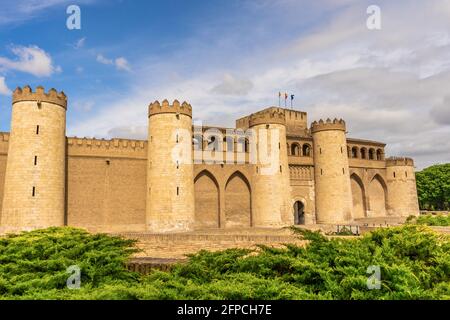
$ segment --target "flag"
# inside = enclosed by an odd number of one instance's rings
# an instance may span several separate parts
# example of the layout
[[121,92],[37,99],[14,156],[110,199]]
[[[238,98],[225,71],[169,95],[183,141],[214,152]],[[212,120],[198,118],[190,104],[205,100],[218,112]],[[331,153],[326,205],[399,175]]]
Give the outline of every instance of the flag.
[[294,95],[292,93],[290,98],[292,102],[293,98],[294,100]]
[[288,93],[285,93],[285,101],[288,97]]

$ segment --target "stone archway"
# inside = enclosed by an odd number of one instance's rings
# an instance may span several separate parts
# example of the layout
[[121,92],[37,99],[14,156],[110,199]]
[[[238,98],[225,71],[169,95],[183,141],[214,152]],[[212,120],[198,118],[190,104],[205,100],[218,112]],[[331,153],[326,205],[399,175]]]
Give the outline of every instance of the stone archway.
[[225,189],[225,227],[229,228],[238,227],[251,227],[252,223],[251,208],[251,190],[248,181],[243,174],[238,171],[231,175],[226,184]]
[[386,185],[381,177],[377,173],[370,182],[369,189],[369,205],[372,218],[373,217],[381,217],[386,216]]
[[305,224],[305,214],[304,209],[305,211],[305,206],[303,202],[301,201],[295,201],[294,206],[293,204],[294,216],[294,224],[297,225],[301,225]]
[[220,228],[219,186],[215,178],[209,171],[205,170],[200,172],[194,180],[195,208],[195,221],[198,228]]
[[351,186],[352,195],[353,209],[353,218],[357,219],[366,218],[366,201],[364,184],[363,183],[359,176],[354,173],[350,176]]

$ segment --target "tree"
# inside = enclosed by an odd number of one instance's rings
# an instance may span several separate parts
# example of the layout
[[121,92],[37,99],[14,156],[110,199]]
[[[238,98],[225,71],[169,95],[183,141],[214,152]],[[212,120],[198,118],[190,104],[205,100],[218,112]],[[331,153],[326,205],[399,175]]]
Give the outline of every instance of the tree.
[[450,163],[446,164],[434,165],[416,173],[417,188],[419,200],[420,208],[424,210],[450,210]]

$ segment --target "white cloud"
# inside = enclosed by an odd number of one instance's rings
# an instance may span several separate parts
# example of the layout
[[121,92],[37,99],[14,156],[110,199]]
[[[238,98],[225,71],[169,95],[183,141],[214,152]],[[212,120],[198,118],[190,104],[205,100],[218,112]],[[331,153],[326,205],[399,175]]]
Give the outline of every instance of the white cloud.
[[9,96],[11,94],[11,90],[8,87],[5,81],[5,79],[4,77],[0,77],[0,95],[5,95]]
[[86,37],[83,37],[81,38],[75,42],[74,47],[75,49],[79,49],[83,47],[84,47],[86,39]]
[[[203,119],[207,124],[233,126],[236,118],[277,103],[279,90],[295,94],[297,108],[308,112],[309,121],[335,116],[345,118],[351,137],[376,140],[388,143],[387,151],[389,155],[402,155],[414,157],[419,168],[434,162],[450,162],[450,117],[449,113],[450,79],[450,8],[448,0],[408,0],[404,2],[380,1],[382,16],[382,31],[369,31],[366,27],[366,9],[370,2],[348,0],[344,6],[338,0],[323,0],[310,5],[333,14],[325,20],[314,22],[314,30],[300,31],[296,40],[273,44],[269,41],[264,41],[264,50],[252,50],[241,48],[242,38],[252,39],[248,28],[239,35],[222,33],[219,40],[214,33],[211,39],[192,42],[166,61],[156,63],[151,59],[134,63],[136,72],[131,79],[132,90],[122,93],[123,98],[99,106],[95,116],[70,128],[73,133],[107,137],[113,135],[135,136],[137,128],[147,126],[146,107],[151,100],[169,98],[189,101],[193,107],[194,119]],[[281,22],[296,24],[309,15],[301,7],[312,2],[286,0],[291,11],[299,14],[298,19],[286,19]],[[275,20],[277,12],[287,12],[279,7],[279,2],[265,1],[257,10],[268,6]],[[268,32],[265,19],[251,19],[256,34]],[[116,65],[114,60],[103,57],[107,64]]]
[[131,69],[127,60],[123,57],[119,57],[115,59],[111,59],[107,58],[100,54],[98,54],[96,58],[97,62],[107,65],[114,65],[118,70],[125,71],[131,71]]
[[131,70],[128,61],[123,57],[118,57],[120,58],[116,58],[114,62],[115,62],[115,65],[118,70],[122,70],[129,71]]
[[253,84],[250,80],[246,79],[240,79],[236,78],[229,74],[225,74],[223,81],[212,88],[211,91],[214,93],[226,95],[235,95],[239,96],[248,94],[251,89],[253,88]]
[[11,59],[4,57],[0,57],[0,69],[6,71],[11,70],[15,70],[27,73],[29,73],[38,77],[49,76],[56,72],[61,72],[61,68],[58,66],[54,66],[51,56],[46,52],[40,48],[36,46],[13,46],[11,49],[12,53],[17,57],[15,59]]
[[113,64],[113,60],[112,59],[108,59],[103,56],[104,55],[98,54],[96,58],[97,62],[108,65]]

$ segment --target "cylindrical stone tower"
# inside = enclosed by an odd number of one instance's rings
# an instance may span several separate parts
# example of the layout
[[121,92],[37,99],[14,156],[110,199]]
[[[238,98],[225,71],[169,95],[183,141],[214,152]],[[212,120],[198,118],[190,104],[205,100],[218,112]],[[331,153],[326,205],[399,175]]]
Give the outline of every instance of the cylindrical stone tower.
[[194,188],[192,146],[192,106],[185,102],[181,105],[176,99],[171,106],[168,101],[164,100],[161,105],[157,100],[149,106],[148,157],[147,188],[147,208],[146,221],[148,230],[154,232],[162,232],[185,231],[191,230],[194,224],[195,213],[194,208]]
[[5,188],[0,226],[2,232],[8,232],[42,228],[64,225],[65,199],[65,153],[66,142],[65,137],[67,98],[63,92],[58,93],[54,88],[45,94],[43,87],[37,87],[36,92],[32,92],[31,87],[27,86],[22,89],[18,87],[13,94],[11,129],[5,179]]
[[352,221],[352,200],[346,138],[346,126],[344,121],[335,119],[332,121],[328,119],[325,121],[313,122],[311,128],[313,139],[314,168],[315,186],[316,217],[317,223],[333,224],[336,223],[344,223]]
[[388,215],[395,216],[401,216],[406,217],[412,215],[419,216],[418,194],[417,196],[416,182],[413,159],[401,157],[391,157],[386,160],[387,194],[387,202]]
[[253,221],[252,225],[256,227],[278,227],[294,224],[294,218],[290,203],[291,192],[289,171],[287,155],[285,116],[284,110],[273,107],[251,115],[249,121],[249,125],[253,132],[253,142],[251,147],[256,154],[256,166],[253,178],[252,203]]

